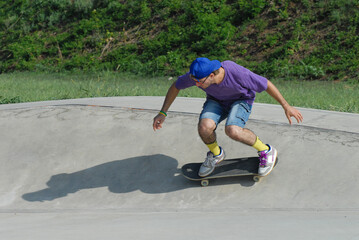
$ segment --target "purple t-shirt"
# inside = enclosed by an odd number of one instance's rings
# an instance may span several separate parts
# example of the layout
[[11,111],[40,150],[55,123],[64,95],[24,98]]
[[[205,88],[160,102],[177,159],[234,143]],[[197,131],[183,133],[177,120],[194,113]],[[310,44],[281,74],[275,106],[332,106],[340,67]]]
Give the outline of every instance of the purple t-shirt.
[[[253,104],[255,97],[256,92],[261,92],[267,89],[267,79],[254,73],[247,69],[239,65],[232,61],[225,61],[221,63],[221,64],[225,71],[225,76],[223,81],[219,84],[214,84],[210,85],[207,89],[200,88],[207,93],[207,98],[215,100],[227,106],[238,100],[246,100],[248,104]],[[195,81],[190,78],[190,74],[189,72],[184,75],[180,76],[177,80],[175,85],[177,89],[184,89],[196,85]]]

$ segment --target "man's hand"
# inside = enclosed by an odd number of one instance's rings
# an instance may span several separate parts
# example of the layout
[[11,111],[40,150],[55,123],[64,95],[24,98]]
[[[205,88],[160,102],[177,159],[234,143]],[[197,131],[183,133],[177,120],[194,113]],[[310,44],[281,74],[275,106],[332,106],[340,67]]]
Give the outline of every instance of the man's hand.
[[293,107],[288,105],[288,106],[284,108],[285,114],[288,120],[289,120],[289,124],[293,124],[292,123],[291,117],[294,117],[297,121],[298,123],[303,122],[303,117],[299,110],[297,110],[297,109]]
[[292,123],[291,117],[294,117],[297,121],[298,123],[303,122],[303,117],[301,113],[296,109],[288,104],[287,102],[276,87],[272,82],[268,80],[267,93],[273,97],[277,102],[281,104],[285,112],[285,114],[288,120],[289,120],[289,124],[293,124]]
[[177,96],[180,90],[176,88],[176,82],[174,82],[169,89],[166,95],[165,100],[161,109],[160,113],[154,118],[153,123],[153,127],[154,131],[155,131],[162,128],[162,125],[167,115],[166,113]]
[[165,120],[166,117],[164,115],[160,114],[159,114],[154,118],[153,123],[153,127],[154,131],[158,130],[162,128],[162,125]]

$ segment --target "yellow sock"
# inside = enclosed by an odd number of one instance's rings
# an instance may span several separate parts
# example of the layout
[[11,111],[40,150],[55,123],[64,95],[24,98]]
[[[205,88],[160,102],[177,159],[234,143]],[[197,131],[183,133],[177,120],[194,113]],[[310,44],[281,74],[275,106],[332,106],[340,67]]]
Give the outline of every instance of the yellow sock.
[[268,149],[270,148],[266,145],[257,137],[255,144],[251,147],[253,147],[258,151],[270,150]]
[[214,143],[210,144],[206,144],[209,149],[214,155],[215,156],[219,155],[220,154],[220,150],[219,146],[216,141]]

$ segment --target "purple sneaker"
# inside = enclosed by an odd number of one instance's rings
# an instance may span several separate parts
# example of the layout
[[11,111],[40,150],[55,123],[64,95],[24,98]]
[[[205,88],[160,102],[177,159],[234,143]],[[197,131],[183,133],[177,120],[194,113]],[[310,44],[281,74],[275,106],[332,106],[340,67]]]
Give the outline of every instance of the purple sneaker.
[[273,169],[276,163],[278,153],[277,150],[268,144],[267,145],[269,148],[269,150],[258,152],[260,162],[259,166],[258,173],[260,176],[267,176]]

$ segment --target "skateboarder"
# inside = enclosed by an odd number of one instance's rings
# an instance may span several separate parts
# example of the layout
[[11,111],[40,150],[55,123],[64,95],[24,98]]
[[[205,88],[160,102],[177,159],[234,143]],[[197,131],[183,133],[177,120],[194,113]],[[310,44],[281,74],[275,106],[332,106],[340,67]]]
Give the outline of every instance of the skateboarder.
[[292,123],[291,117],[294,117],[298,123],[303,121],[303,116],[298,110],[288,104],[274,84],[265,78],[256,74],[232,61],[227,61],[221,62],[217,60],[210,60],[206,58],[197,58],[190,66],[190,71],[184,75],[180,76],[172,85],[168,91],[161,110],[153,121],[153,129],[156,130],[160,129],[165,120],[168,110],[180,91],[181,90],[195,85],[207,93],[207,97],[199,118],[198,128],[198,132],[202,140],[209,149],[206,159],[201,166],[198,174],[202,177],[207,176],[212,173],[216,165],[225,159],[225,154],[224,149],[218,145],[215,130],[220,122],[226,119],[225,132],[230,138],[237,141],[253,147],[258,151],[260,161],[258,173],[261,176],[266,176],[272,171],[278,154],[276,149],[272,146],[268,144],[264,144],[252,131],[244,127],[249,117],[256,94],[265,91],[281,104],[291,125]]

